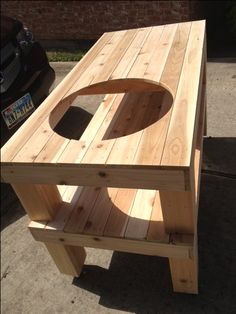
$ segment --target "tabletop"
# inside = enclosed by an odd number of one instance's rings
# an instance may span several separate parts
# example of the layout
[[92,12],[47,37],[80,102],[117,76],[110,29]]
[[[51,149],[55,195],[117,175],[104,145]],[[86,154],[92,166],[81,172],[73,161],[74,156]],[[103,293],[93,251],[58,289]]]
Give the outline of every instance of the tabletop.
[[[165,187],[168,181],[168,187],[180,190],[186,189],[186,172],[189,172],[194,153],[200,108],[203,78],[206,56],[205,33],[205,21],[188,22],[105,33],[24,124],[5,145],[2,149],[2,182],[29,182],[34,183],[100,185],[149,188]],[[78,95],[91,95],[106,94],[105,98],[79,140],[64,138],[53,130]]]

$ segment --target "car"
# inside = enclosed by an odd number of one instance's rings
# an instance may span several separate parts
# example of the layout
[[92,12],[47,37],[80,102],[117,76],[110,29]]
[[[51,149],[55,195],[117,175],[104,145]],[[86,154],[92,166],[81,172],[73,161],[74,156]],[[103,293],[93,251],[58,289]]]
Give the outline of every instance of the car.
[[55,79],[55,72],[50,66],[45,52],[40,43],[34,40],[32,33],[18,20],[5,16],[1,16],[1,56],[0,79],[0,84],[1,90],[0,94],[1,118],[1,148],[7,141],[49,94],[50,89]]

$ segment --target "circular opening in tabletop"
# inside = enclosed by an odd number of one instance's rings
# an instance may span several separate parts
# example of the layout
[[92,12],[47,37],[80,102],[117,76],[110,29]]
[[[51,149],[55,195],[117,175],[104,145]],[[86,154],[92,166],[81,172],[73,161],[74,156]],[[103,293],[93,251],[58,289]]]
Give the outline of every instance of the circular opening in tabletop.
[[[173,98],[170,92],[162,86],[145,82],[145,84],[140,80],[128,80],[130,90],[126,87],[124,82],[119,81],[116,82],[100,84],[75,92],[59,102],[50,115],[49,122],[53,130],[60,135],[66,138],[79,140],[87,127],[100,103],[102,107],[98,111],[92,123],[98,130],[96,140],[107,140],[127,136],[142,130],[159,121],[168,113],[173,103]],[[101,96],[102,91],[108,93],[103,102],[104,94]],[[100,93],[99,95],[92,95],[95,91]],[[80,93],[86,93],[86,96],[81,96]]]

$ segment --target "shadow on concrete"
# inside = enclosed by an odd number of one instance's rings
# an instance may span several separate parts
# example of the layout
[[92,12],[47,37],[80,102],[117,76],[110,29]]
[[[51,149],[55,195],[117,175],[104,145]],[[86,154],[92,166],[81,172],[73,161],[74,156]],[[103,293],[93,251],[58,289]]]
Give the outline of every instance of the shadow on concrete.
[[230,137],[226,138],[218,137],[205,137],[203,143],[203,159],[202,172],[205,173],[218,175],[236,179],[236,138]]
[[105,269],[98,266],[86,265],[80,278],[74,278],[73,284],[100,296],[99,303],[105,307],[142,314],[149,313],[235,313],[236,305],[234,294],[236,283],[235,267],[236,263],[236,230],[235,226],[236,216],[235,206],[236,202],[236,181],[232,176],[235,172],[235,165],[234,160],[236,145],[236,139],[232,138],[204,138],[203,171],[201,182],[198,229],[199,237],[199,295],[197,296],[173,293],[172,290],[170,273],[167,259],[163,258],[139,255],[120,252],[114,252],[112,258],[109,269]]
[[54,131],[65,138],[78,140],[81,136],[89,123],[93,116],[92,114],[83,109],[79,107],[71,106],[67,111],[59,122],[54,129]]
[[13,189],[12,189],[11,185],[3,183],[1,183],[1,231],[6,227],[11,224],[25,215],[25,212]]

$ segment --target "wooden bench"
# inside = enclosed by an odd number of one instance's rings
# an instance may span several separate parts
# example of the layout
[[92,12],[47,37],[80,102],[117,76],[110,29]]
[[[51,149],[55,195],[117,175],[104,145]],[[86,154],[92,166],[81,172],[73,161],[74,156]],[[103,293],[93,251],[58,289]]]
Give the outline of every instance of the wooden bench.
[[[174,292],[198,293],[197,224],[202,141],[205,123],[206,83],[206,58],[205,25],[204,21],[182,23],[105,33],[91,49],[8,142],[2,149],[1,175],[2,181],[10,183],[16,192],[31,220],[29,228],[35,239],[44,242],[60,271],[73,276],[79,276],[86,256],[84,247],[91,247],[169,257]],[[91,95],[93,94],[107,94],[79,140],[68,139],[56,133],[54,129],[77,95]]]

